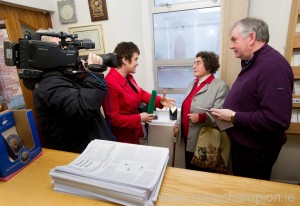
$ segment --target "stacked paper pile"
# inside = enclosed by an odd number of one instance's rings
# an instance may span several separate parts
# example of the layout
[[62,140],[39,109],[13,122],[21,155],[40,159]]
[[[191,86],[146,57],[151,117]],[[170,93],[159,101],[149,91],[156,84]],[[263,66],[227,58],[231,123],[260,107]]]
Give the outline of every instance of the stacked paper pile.
[[153,205],[157,198],[169,157],[169,149],[167,148],[146,146],[99,140],[92,141],[81,155],[68,165],[64,166],[58,166],[51,170],[50,175],[52,177],[53,187],[55,191],[105,200],[118,203],[124,205]]

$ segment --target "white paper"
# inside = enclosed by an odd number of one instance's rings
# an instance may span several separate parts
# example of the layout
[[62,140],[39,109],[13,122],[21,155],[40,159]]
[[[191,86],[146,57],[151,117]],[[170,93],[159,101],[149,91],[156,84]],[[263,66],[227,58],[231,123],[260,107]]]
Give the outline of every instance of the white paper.
[[98,198],[123,204],[144,205],[151,205],[156,201],[168,160],[169,156],[169,149],[167,148],[130,144],[100,140],[93,140],[87,147],[82,154],[69,164],[64,166],[57,166],[49,172],[54,185],[54,190],[61,192],[86,196],[87,197]]
[[233,124],[230,122],[221,120],[216,117],[217,116],[212,115],[210,109],[200,107],[196,107],[207,112],[210,117],[212,117],[213,121],[214,120],[220,131],[223,131],[231,127],[233,127]]

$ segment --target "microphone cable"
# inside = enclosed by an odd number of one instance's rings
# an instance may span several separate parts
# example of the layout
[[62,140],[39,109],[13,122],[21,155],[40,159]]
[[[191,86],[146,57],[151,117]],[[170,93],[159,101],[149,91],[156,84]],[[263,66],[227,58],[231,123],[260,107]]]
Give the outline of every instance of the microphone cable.
[[110,134],[112,137],[114,142],[115,140],[116,142],[116,137],[112,134],[110,120],[111,122],[111,117],[112,113],[111,109],[110,98],[109,92],[106,86],[106,85],[101,79],[91,72],[85,71],[90,75],[94,77],[94,78],[98,80],[105,89],[107,93],[108,101],[109,110],[110,114],[108,121],[108,125]]

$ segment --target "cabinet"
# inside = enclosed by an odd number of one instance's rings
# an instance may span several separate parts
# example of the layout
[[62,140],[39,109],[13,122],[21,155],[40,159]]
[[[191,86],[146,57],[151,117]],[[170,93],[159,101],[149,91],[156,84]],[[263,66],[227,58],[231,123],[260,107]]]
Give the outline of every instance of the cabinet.
[[[300,0],[292,0],[292,1],[289,24],[285,52],[285,57],[290,63],[292,67],[294,75],[294,80],[296,81],[300,80]],[[300,134],[300,122],[296,123],[297,122],[291,122],[290,128],[286,131],[286,133],[291,134]],[[293,109],[299,109],[300,111],[300,103],[293,103]],[[293,100],[300,100],[300,95],[293,95]],[[299,63],[297,63],[298,61],[299,59]]]

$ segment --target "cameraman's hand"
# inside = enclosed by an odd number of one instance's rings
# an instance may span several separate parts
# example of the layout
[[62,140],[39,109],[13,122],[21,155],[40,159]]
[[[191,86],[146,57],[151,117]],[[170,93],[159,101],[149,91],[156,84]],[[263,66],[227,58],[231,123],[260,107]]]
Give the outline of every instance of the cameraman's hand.
[[103,63],[102,58],[99,56],[95,54],[91,53],[90,53],[88,57],[88,65],[93,64],[98,64],[102,65]]
[[[90,52],[87,59],[87,63],[88,65],[93,64],[98,64],[102,65],[103,62],[101,57],[95,54],[91,53]],[[91,72],[88,68],[86,64],[85,64],[86,62],[82,60],[82,65],[84,65],[84,69],[89,72]]]

